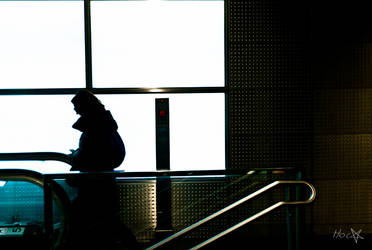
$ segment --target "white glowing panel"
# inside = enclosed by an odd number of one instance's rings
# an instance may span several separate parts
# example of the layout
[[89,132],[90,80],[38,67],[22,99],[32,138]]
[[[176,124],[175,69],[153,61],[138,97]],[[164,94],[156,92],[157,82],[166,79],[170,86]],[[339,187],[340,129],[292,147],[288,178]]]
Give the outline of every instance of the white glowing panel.
[[224,94],[194,94],[190,95],[175,95],[169,97],[170,105],[170,157],[171,170],[208,170],[225,169],[225,121]]
[[[73,95],[61,95],[37,96],[1,96],[0,101],[0,115],[1,119],[0,126],[0,153],[25,152],[56,152],[68,154],[69,150],[77,147],[80,133],[71,127],[78,117],[73,109],[73,105],[70,101]],[[10,167],[21,168],[25,168],[42,172],[59,172],[68,171],[70,166],[66,164],[57,162],[39,162],[35,161],[27,162],[0,162],[0,167],[5,168]]]
[[[110,110],[118,124],[120,133],[126,146],[127,154],[123,164],[115,170],[136,171],[156,171],[155,144],[155,98],[169,98],[170,110],[170,158],[171,170],[190,170],[225,169],[225,134],[224,111],[224,94],[170,94],[120,95],[97,95],[108,111]],[[71,101],[72,95],[52,95],[42,96],[1,96],[0,101],[0,115],[1,119],[0,128],[0,152],[56,152],[68,154],[70,149],[76,149],[81,133],[70,126],[80,117],[75,113]],[[66,164],[53,161],[39,162],[35,161],[25,162],[0,162],[0,168],[24,168],[46,173],[57,172],[67,172],[71,168]]]
[[127,171],[133,171],[137,172],[142,171],[156,171],[155,154],[155,131],[154,98],[146,95],[98,95],[98,97],[105,106],[106,109],[111,111],[112,114],[118,125],[118,131],[124,141],[126,149],[126,156],[124,162],[121,167],[117,168]]
[[77,146],[79,133],[70,127],[78,117],[73,109],[73,105],[70,101],[73,96],[67,95],[51,95],[47,96],[39,95],[33,96],[1,96],[0,101],[0,115],[1,119],[0,126],[0,152],[38,152],[43,151],[68,153],[70,149]]
[[0,88],[47,88],[84,87],[85,81],[84,50],[84,34],[83,1],[0,1]]
[[197,87],[224,86],[224,1],[91,1],[92,35],[93,85],[97,87]]
[[170,164],[171,170],[198,170],[225,169],[225,131],[224,94],[147,94],[145,95],[101,95],[99,97],[105,105],[111,111],[119,126],[119,131],[126,145],[127,155],[124,163],[121,168],[127,171],[156,171],[155,132],[155,98],[169,98],[170,126]]

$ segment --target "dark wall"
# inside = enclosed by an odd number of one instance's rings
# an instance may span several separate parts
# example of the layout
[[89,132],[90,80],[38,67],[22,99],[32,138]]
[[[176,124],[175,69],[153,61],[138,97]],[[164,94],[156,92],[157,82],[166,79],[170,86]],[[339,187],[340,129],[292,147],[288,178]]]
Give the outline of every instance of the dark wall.
[[372,126],[371,108],[372,102],[371,54],[372,22],[367,4],[359,1],[332,5],[312,5],[311,14],[310,46],[311,82],[313,86],[314,134],[313,156],[314,162],[312,170],[314,181],[319,190],[319,200],[315,203],[313,216],[315,233],[321,234],[332,233],[336,230],[341,229],[346,232],[350,232],[351,228],[367,233],[372,233],[371,204],[371,186]]
[[228,60],[230,156],[230,168],[235,169],[270,166],[299,166],[304,168],[304,178],[315,184],[318,192],[317,201],[306,211],[306,221],[311,224],[311,231],[317,235],[333,234],[337,228],[350,233],[350,228],[361,229],[363,233],[372,233],[372,204],[371,200],[372,182],[372,48],[372,20],[366,3],[355,1],[333,4],[322,1],[235,1],[229,0],[227,4],[228,16]]

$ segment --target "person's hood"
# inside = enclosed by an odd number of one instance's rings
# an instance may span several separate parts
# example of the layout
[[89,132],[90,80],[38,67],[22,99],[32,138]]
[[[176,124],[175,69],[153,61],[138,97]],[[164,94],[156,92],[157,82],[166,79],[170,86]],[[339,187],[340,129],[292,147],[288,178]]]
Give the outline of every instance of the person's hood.
[[110,111],[104,110],[106,111],[97,112],[84,115],[83,115],[74,123],[72,127],[82,132],[86,132],[92,130],[112,130],[114,131],[118,129],[118,126],[112,115]]

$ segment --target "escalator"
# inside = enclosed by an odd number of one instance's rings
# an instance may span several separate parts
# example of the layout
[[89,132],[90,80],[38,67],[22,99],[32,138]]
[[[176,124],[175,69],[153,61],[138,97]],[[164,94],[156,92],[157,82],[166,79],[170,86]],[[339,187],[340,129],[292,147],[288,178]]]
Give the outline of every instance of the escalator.
[[65,243],[68,230],[69,205],[70,201],[64,189],[59,185],[55,183],[52,188],[52,207],[53,211],[52,226],[53,233],[49,236],[46,232],[45,227],[44,198],[43,175],[34,171],[18,169],[0,169],[0,246],[9,246],[9,249],[26,249],[34,246],[41,250],[46,249],[50,249],[50,245],[54,249],[60,249]]

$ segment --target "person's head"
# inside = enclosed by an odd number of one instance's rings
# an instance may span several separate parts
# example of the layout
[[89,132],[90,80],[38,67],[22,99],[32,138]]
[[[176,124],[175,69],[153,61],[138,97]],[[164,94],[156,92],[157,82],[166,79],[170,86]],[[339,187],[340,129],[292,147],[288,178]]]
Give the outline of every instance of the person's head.
[[77,114],[83,115],[93,111],[104,110],[104,106],[100,101],[94,94],[87,90],[80,90],[76,94],[71,101]]

